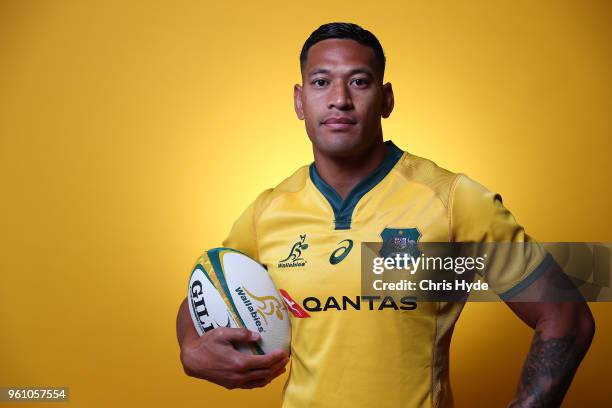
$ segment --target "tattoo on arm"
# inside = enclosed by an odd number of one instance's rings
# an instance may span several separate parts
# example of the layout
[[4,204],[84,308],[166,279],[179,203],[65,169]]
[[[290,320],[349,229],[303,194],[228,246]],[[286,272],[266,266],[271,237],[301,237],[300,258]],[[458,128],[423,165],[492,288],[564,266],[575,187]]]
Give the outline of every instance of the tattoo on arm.
[[559,407],[576,371],[584,355],[584,351],[576,345],[576,336],[566,336],[555,338],[543,339],[541,331],[537,330],[534,335],[530,350],[524,365],[515,400],[510,406],[515,407],[543,408],[554,407]]

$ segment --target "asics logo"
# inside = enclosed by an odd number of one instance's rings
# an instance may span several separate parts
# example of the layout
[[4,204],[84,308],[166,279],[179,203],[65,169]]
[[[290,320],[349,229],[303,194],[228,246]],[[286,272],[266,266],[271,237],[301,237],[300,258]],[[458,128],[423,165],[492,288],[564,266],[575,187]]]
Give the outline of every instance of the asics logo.
[[333,265],[340,263],[350,252],[353,246],[353,241],[349,239],[344,240],[339,242],[338,245],[345,243],[344,245],[340,247],[333,251],[328,261]]

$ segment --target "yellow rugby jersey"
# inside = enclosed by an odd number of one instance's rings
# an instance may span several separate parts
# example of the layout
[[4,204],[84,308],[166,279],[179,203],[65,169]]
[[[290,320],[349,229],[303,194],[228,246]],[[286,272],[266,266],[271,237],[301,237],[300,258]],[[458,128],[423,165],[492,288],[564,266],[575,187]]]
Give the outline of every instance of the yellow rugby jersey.
[[[292,327],[291,353],[292,359],[290,374],[284,389],[283,406],[291,408],[340,407],[450,407],[453,403],[449,379],[449,347],[454,325],[463,307],[462,303],[433,302],[403,303],[398,301],[395,307],[381,307],[381,301],[361,298],[361,242],[381,242],[386,233],[400,230],[420,242],[470,242],[527,241],[531,240],[501,202],[501,198],[462,174],[456,174],[439,167],[431,161],[404,152],[388,140],[386,158],[374,171],[356,186],[344,200],[319,176],[314,164],[302,167],[276,187],[265,191],[251,204],[235,223],[224,245],[242,251],[265,265],[288,304]],[[549,257],[542,251],[529,251],[521,266],[497,272],[486,278],[490,285],[502,298],[518,292],[544,270]]]

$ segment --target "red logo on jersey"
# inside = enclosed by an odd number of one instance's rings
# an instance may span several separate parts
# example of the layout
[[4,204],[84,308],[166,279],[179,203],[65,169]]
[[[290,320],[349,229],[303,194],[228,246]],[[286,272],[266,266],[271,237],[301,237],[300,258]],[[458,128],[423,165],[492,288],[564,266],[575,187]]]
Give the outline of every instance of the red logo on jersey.
[[288,309],[295,317],[300,318],[309,318],[310,316],[298,303],[294,301],[291,297],[284,289],[280,289],[280,293]]

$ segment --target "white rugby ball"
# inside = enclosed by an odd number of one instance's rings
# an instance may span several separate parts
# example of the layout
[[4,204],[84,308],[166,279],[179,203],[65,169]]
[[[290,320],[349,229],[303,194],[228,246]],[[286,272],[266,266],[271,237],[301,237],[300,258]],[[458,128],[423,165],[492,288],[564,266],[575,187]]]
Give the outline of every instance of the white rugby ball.
[[190,313],[196,329],[199,335],[219,327],[245,328],[259,333],[261,337],[260,341],[239,347],[239,350],[256,354],[264,354],[277,349],[281,349],[289,353],[290,348],[291,330],[289,318],[285,305],[266,269],[260,264],[245,254],[229,248],[215,248],[205,252],[198,260],[192,272],[189,282],[188,302]]

